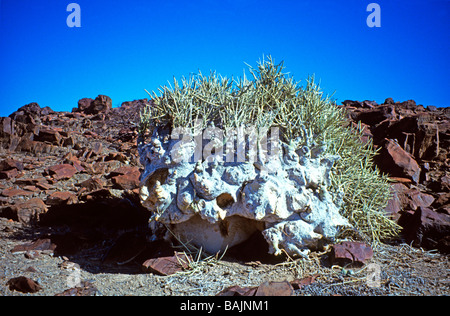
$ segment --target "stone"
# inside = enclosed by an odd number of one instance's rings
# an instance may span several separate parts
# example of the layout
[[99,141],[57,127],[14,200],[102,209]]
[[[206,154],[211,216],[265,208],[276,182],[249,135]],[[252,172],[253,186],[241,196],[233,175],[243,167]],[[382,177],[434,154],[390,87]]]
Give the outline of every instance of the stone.
[[41,115],[41,111],[42,111],[38,103],[34,102],[23,106],[16,111],[12,113],[9,117],[13,119],[14,121],[27,124],[30,123],[35,123],[37,118]]
[[357,122],[361,122],[370,126],[378,124],[386,120],[393,120],[396,116],[396,112],[394,107],[390,105],[382,105],[384,106],[379,106],[375,108],[370,108],[367,110],[360,111],[356,111],[351,114],[353,121]]
[[18,221],[24,224],[29,225],[33,225],[38,224],[41,216],[46,213],[48,209],[44,202],[39,198],[34,198],[24,202],[14,205],[17,213],[17,217]]
[[128,158],[125,154],[116,152],[114,153],[109,153],[108,156],[105,157],[105,161],[110,161],[115,160],[120,161],[124,163],[128,160]]
[[408,198],[409,205],[412,210],[415,210],[420,207],[428,207],[432,205],[435,199],[432,195],[426,194],[416,189],[411,189],[405,192]]
[[15,246],[11,251],[11,253],[18,253],[30,251],[49,251],[53,252],[56,248],[56,245],[52,242],[50,238],[46,238],[42,239],[39,239],[35,241],[30,243],[26,243]]
[[142,265],[142,270],[145,272],[152,272],[164,276],[171,275],[180,272],[189,267],[189,263],[192,262],[192,258],[184,253],[180,253],[176,252],[175,255],[167,257],[154,258],[146,260]]
[[115,169],[109,173],[109,177],[111,177],[113,183],[116,188],[124,190],[132,190],[138,188],[140,183],[140,171],[138,167],[130,167],[124,166]]
[[78,200],[76,195],[70,192],[55,192],[49,196],[48,197],[46,201],[46,204],[50,206],[54,206],[69,205],[77,203]]
[[79,187],[84,188],[86,192],[90,192],[98,190],[103,189],[104,185],[103,181],[99,178],[93,177],[89,179],[82,182],[78,184]]
[[24,293],[35,293],[43,289],[42,288],[36,281],[34,281],[24,276],[20,276],[20,277],[10,279],[7,283],[6,285],[8,285],[10,290],[13,291],[18,291]]
[[116,188],[118,188],[124,190],[132,190],[138,188],[140,183],[139,179],[140,177],[140,173],[130,173],[123,175],[119,175],[112,178],[112,181]]
[[100,95],[93,101],[92,101],[88,108],[84,109],[84,113],[89,114],[93,114],[95,115],[101,113],[106,112],[111,109],[112,109],[112,101],[110,97],[104,95]]
[[437,212],[430,208],[426,207],[418,207],[411,218],[407,226],[404,228],[405,232],[404,232],[408,242],[413,242],[415,246],[420,246],[429,249],[436,249],[440,240],[445,238],[450,235],[450,215]]
[[8,197],[27,196],[33,195],[35,193],[30,191],[19,189],[12,188],[8,189],[4,189],[1,194],[3,196]]
[[402,177],[406,177],[410,179],[415,183],[419,183],[419,179],[421,170],[418,164],[411,155],[400,147],[398,143],[391,139],[385,139],[385,142],[381,150],[379,155],[374,159],[381,170],[388,173],[393,176]]
[[135,174],[140,174],[140,172],[139,167],[122,166],[122,167],[117,168],[110,172],[109,177],[113,177],[118,175]]
[[0,171],[0,179],[12,179],[16,177],[20,174],[18,170],[16,169],[10,169],[12,170]]
[[2,160],[0,163],[0,171],[6,171],[15,169],[19,171],[20,171],[24,170],[24,166],[22,162],[17,161],[13,159],[7,158],[9,159]]
[[72,112],[85,112],[91,105],[94,100],[90,98],[83,98],[78,101],[78,108],[74,108]]
[[60,135],[58,131],[46,128],[42,128],[44,129],[40,129],[39,134],[35,137],[35,141],[47,142],[51,144],[59,146],[61,144],[62,136]]
[[69,164],[61,164],[59,165],[55,165],[47,169],[47,173],[52,176],[53,176],[54,179],[59,180],[68,179],[75,175],[78,171],[75,167]]
[[373,256],[373,252],[372,248],[368,245],[362,242],[345,241],[340,243],[333,245],[330,255],[331,262],[338,265],[345,266],[351,264],[355,265],[360,266],[367,263]]

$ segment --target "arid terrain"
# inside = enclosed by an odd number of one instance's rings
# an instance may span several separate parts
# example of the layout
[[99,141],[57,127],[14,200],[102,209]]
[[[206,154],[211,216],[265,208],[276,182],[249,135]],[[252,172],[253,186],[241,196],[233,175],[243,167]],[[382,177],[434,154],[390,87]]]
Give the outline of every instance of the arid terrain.
[[228,250],[225,254],[209,255],[199,252],[183,255],[184,247],[173,248],[169,243],[147,240],[148,213],[140,204],[138,190],[141,167],[136,146],[140,109],[147,100],[125,102],[120,108],[112,108],[110,97],[100,95],[95,99],[81,99],[72,112],[56,112],[35,103],[24,106],[8,117],[0,118],[0,296],[41,295],[145,295],[149,296],[208,295],[352,295],[450,295],[449,245],[450,241],[450,108],[423,107],[410,100],[402,103],[387,99],[381,106],[373,102],[344,101],[352,125],[359,122],[365,129],[364,141],[371,139],[379,150],[376,166],[391,177],[393,196],[385,210],[403,227],[402,236],[385,244],[369,245],[355,240],[312,253],[309,259],[293,259],[286,256],[274,257],[267,254],[267,244],[257,234],[246,242]]

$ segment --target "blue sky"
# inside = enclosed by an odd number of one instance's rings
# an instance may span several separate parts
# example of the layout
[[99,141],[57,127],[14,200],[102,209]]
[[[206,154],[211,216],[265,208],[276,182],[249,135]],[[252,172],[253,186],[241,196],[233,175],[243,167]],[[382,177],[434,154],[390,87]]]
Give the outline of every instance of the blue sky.
[[[397,101],[412,99],[423,105],[449,106],[450,44],[450,0],[401,0],[327,0],[321,1],[279,0],[275,1],[257,0],[166,0],[162,1],[142,0],[0,0],[0,116],[7,116],[19,107],[32,102],[60,111],[69,111],[76,106],[79,99],[104,94],[112,97],[114,106],[120,106],[121,102],[148,97],[144,90],[154,90],[171,80],[200,70],[204,73],[214,70],[223,75],[239,77],[247,67],[245,63],[253,65],[265,54],[271,54],[276,62],[285,61],[286,71],[302,82],[314,73],[325,93],[333,93],[338,102],[348,99],[384,101],[388,96]],[[65,22],[69,14],[66,9],[71,2],[79,3],[81,10],[81,28],[69,28]],[[366,9],[370,2],[379,3],[381,10],[381,27],[368,28],[366,21],[369,14]]]

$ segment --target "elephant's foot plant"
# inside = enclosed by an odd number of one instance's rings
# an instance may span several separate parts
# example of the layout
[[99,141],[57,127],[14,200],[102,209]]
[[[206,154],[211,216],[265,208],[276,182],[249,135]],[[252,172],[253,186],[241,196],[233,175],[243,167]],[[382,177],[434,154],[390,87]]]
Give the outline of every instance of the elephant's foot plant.
[[197,74],[160,88],[159,94],[153,93],[151,103],[142,111],[138,150],[145,170],[141,177],[141,197],[143,205],[152,213],[150,224],[154,238],[162,231],[166,238],[174,237],[213,254],[246,240],[251,234],[260,231],[268,243],[270,252],[276,255],[285,252],[290,255],[306,256],[309,251],[351,234],[367,241],[377,241],[396,235],[399,227],[382,212],[390,196],[388,180],[371,164],[375,153],[370,143],[360,143],[361,129],[355,130],[349,127],[342,111],[330,98],[324,96],[312,78],[308,79],[305,87],[283,72],[283,63],[277,64],[269,57],[250,70],[252,78],[229,79],[212,73],[208,76]]

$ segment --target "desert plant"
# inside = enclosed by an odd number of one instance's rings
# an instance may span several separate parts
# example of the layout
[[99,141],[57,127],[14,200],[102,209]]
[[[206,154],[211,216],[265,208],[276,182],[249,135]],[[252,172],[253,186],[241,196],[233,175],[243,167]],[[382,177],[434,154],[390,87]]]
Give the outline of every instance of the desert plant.
[[282,141],[297,150],[312,138],[316,144],[323,146],[325,153],[341,156],[332,169],[331,191],[338,195],[340,191],[343,195],[341,214],[351,222],[360,238],[372,241],[378,241],[396,235],[400,227],[387,217],[383,210],[390,196],[390,189],[387,177],[380,174],[373,164],[373,158],[376,154],[370,141],[364,144],[360,140],[363,131],[359,125],[356,129],[350,126],[342,109],[328,96],[324,96],[313,76],[308,78],[305,87],[284,72],[284,63],[276,64],[269,55],[266,60],[259,61],[257,68],[249,68],[253,80],[248,80],[245,76],[237,80],[220,76],[213,72],[208,76],[198,74],[182,79],[181,84],[175,79],[173,85],[159,88],[160,95],[152,93],[153,106],[146,107],[141,114],[141,135],[157,126],[188,127],[194,133],[201,131],[210,124],[226,129],[244,126],[253,126],[265,131],[274,125],[280,128]]

